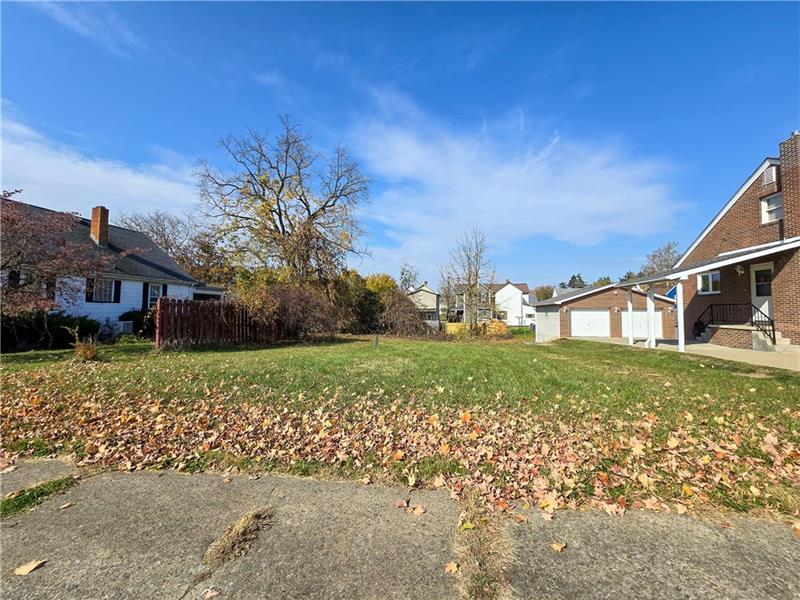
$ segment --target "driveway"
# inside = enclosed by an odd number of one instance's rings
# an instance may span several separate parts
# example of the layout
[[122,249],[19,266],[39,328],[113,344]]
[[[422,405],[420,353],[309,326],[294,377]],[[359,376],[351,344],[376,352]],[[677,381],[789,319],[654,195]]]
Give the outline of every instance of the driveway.
[[[800,371],[800,352],[773,352],[731,348],[702,342],[687,342],[685,351],[689,354],[746,363],[755,365],[796,371]],[[571,339],[628,345],[628,338],[596,338],[572,337]],[[671,340],[658,340],[655,348],[659,350],[677,351],[677,341]],[[643,340],[637,340],[634,347],[646,350]]]
[[[30,510],[0,522],[2,598],[6,599],[113,598],[282,598],[457,598],[461,574],[446,572],[448,563],[466,564],[470,558],[457,554],[460,506],[444,492],[268,475],[252,477],[152,472],[109,472],[81,478],[77,485]],[[541,511],[516,509],[472,524],[500,537],[511,559],[494,597],[553,599],[647,598],[794,599],[800,596],[800,575],[797,568],[800,540],[786,524],[743,517],[705,520],[670,514],[631,511],[620,517],[594,511],[557,511],[553,520],[543,519]],[[246,512],[266,506],[270,514],[256,538],[221,564],[209,567],[202,560],[209,546]],[[0,479],[4,494],[22,481],[37,482],[53,473],[63,476],[63,463],[28,461]],[[24,576],[13,574],[16,567],[34,560],[47,560],[43,566]],[[409,508],[397,505],[409,497]]]

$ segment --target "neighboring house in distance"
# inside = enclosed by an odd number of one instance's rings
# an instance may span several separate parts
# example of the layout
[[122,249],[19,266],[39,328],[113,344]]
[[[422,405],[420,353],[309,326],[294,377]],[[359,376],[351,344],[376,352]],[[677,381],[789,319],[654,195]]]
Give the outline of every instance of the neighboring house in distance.
[[[589,287],[565,292],[534,304],[536,312],[536,342],[545,342],[559,338],[576,337],[619,338],[629,337],[629,324],[626,313],[627,305],[627,294],[614,283],[605,286]],[[655,314],[654,332],[656,338],[667,339],[675,339],[675,316],[674,301],[665,296],[655,295]],[[647,339],[646,293],[638,289],[632,291],[633,309],[633,338]]]
[[779,158],[766,158],[731,197],[670,270],[619,284],[626,286],[662,284],[674,285],[679,327],[679,348],[683,349],[687,338],[691,340],[702,330],[702,338],[715,344],[750,349],[800,351],[800,132],[793,132],[791,136],[780,144]]
[[409,297],[419,310],[424,321],[432,327],[438,330],[439,326],[440,295],[428,286],[427,281],[418,287],[408,292]]
[[447,307],[448,321],[455,322],[468,322],[471,310],[477,311],[477,321],[482,322],[491,320],[494,315],[494,294],[490,284],[477,284],[476,301],[474,306],[464,306],[469,303],[465,301],[467,286],[464,284],[457,284],[454,290],[455,302],[453,307]]
[[[70,288],[79,290],[79,295],[66,296],[56,288],[56,300],[66,314],[86,316],[119,328],[119,316],[128,311],[152,308],[161,296],[183,299],[192,299],[199,283],[180,267],[144,233],[109,224],[109,212],[103,205],[92,209],[92,219],[79,218],[74,228],[68,235],[72,241],[98,246],[105,252],[115,255],[105,273],[98,273],[96,277],[76,281]],[[33,217],[50,210],[25,203],[17,202],[24,210],[32,211]]]
[[496,318],[503,321],[509,326],[529,326],[535,322],[534,310],[530,303],[532,293],[527,283],[513,283],[508,280],[506,282],[489,286],[494,294],[494,299]]

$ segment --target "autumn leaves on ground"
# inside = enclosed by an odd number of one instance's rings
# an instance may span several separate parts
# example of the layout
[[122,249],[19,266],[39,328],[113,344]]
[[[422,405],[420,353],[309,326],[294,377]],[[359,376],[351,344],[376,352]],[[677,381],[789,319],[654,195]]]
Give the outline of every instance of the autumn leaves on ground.
[[2,370],[2,450],[9,455],[73,454],[80,463],[132,470],[141,468],[275,470],[305,475],[331,476],[446,488],[458,499],[477,492],[491,508],[502,510],[515,506],[538,506],[546,512],[589,505],[619,515],[629,507],[682,512],[706,507],[794,514],[800,501],[800,376],[791,373],[662,352],[644,351],[596,343],[570,341],[544,347],[508,342],[432,342],[380,338],[345,338],[335,342],[223,351],[157,352],[142,344],[102,349],[100,362],[78,363],[69,351],[5,355]]

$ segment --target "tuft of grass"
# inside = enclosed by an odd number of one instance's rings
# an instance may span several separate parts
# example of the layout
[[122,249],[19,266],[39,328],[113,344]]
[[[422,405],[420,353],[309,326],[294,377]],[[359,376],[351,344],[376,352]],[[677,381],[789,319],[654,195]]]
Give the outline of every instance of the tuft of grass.
[[5,498],[0,501],[0,518],[9,518],[25,510],[31,509],[41,503],[48,497],[57,493],[62,492],[76,484],[77,480],[72,477],[66,477],[41,483],[13,494]]
[[259,531],[268,525],[273,513],[272,509],[268,507],[262,507],[248,512],[226,530],[224,534],[210,545],[203,559],[203,563],[207,566],[214,568],[231,559],[246,554],[251,544],[257,538]]
[[55,447],[45,440],[40,438],[23,439],[16,440],[7,445],[12,452],[19,453],[30,453],[31,456],[39,458],[51,455],[55,451]]

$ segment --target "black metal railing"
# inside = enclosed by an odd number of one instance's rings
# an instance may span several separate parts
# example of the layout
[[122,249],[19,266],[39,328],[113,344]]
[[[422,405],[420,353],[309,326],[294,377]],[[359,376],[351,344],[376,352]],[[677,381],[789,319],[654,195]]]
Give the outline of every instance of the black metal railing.
[[751,304],[713,304],[706,307],[697,320],[702,326],[702,332],[711,324],[727,324],[740,325],[747,324],[752,326],[766,335],[775,345],[776,339],[774,320],[767,315],[757,307]]

